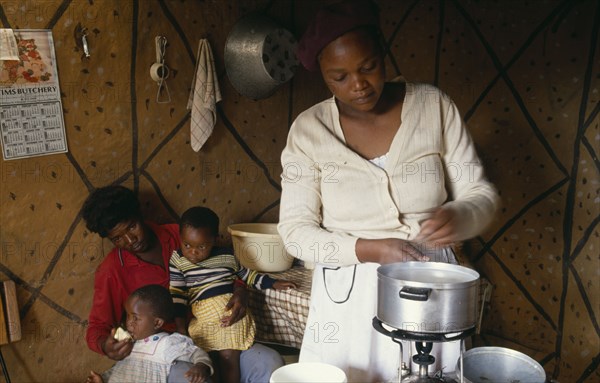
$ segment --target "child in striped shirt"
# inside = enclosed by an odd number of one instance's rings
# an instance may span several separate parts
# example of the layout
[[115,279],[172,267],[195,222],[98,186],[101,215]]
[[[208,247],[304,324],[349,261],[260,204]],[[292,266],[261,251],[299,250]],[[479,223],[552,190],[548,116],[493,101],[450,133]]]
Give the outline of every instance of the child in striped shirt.
[[[297,288],[293,282],[275,280],[267,275],[241,267],[230,249],[215,246],[219,225],[219,218],[212,210],[205,207],[194,207],[187,210],[181,217],[180,224],[181,249],[173,252],[169,263],[170,279],[170,289],[176,308],[177,331],[190,336],[196,345],[207,351],[217,351],[222,381],[239,383],[240,378],[239,357],[241,351],[247,349],[253,344],[256,328],[253,318],[249,312],[239,321],[228,326],[227,319],[230,314],[228,303],[232,295],[235,283],[239,280],[256,289],[280,289]],[[187,327],[188,307],[192,310],[193,317]]]

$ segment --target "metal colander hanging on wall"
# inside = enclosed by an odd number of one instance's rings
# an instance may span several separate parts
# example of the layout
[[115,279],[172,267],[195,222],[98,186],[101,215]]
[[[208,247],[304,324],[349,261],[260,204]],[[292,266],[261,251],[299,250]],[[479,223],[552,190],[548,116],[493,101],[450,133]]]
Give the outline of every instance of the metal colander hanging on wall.
[[283,84],[290,80],[294,75],[299,63],[294,53],[297,43],[296,39],[290,32],[283,28],[267,17],[261,14],[252,14],[239,19],[232,29],[225,44],[224,59],[227,75],[234,88],[241,94],[255,100],[266,98],[271,95]]

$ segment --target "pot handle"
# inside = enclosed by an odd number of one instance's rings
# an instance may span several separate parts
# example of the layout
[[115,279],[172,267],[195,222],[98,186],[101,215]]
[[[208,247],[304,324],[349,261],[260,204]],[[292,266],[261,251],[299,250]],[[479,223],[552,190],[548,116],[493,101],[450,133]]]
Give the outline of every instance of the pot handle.
[[430,293],[432,289],[430,288],[419,288],[407,286],[403,286],[399,293],[400,298],[417,301],[427,301],[429,297]]

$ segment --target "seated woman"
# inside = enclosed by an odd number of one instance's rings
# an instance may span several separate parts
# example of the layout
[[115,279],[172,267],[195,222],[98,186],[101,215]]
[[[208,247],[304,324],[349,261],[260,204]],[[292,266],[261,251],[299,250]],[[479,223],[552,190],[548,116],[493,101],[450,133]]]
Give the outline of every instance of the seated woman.
[[[122,322],[125,302],[130,294],[140,287],[150,284],[157,284],[169,288],[169,260],[173,251],[181,247],[178,224],[159,225],[143,220],[138,199],[132,191],[122,186],[107,186],[94,190],[83,203],[82,214],[88,230],[110,240],[115,246],[98,267],[95,274],[93,302],[86,334],[86,340],[90,349],[114,360],[121,360],[131,353],[133,346],[131,342],[114,340],[110,332]],[[240,358],[241,382],[267,382],[272,372],[283,364],[283,358],[274,350],[259,344],[254,344],[251,348],[242,352]],[[236,322],[245,315],[247,303],[247,292],[244,286],[237,284],[227,308],[231,310],[231,315],[223,318],[223,325],[228,326]],[[188,381],[182,376],[190,366],[175,366],[171,370],[169,381]],[[173,322],[167,330],[174,331],[175,327]]]

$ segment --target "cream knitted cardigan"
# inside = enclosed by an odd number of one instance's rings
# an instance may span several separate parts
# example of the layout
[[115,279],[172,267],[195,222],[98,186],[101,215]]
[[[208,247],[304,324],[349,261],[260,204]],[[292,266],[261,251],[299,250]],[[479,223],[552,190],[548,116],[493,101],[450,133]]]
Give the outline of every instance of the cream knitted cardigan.
[[333,98],[324,101],[301,113],[293,123],[281,158],[283,170],[279,230],[289,253],[302,260],[336,266],[359,263],[355,251],[356,239],[398,238],[411,240],[419,233],[421,223],[428,215],[428,211],[439,206],[455,209],[460,218],[460,239],[468,239],[481,233],[492,219],[498,198],[495,188],[486,180],[483,168],[470,136],[455,105],[449,97],[432,85],[407,83],[400,127],[392,142],[385,167],[380,168],[347,147],[339,121],[338,109]]

